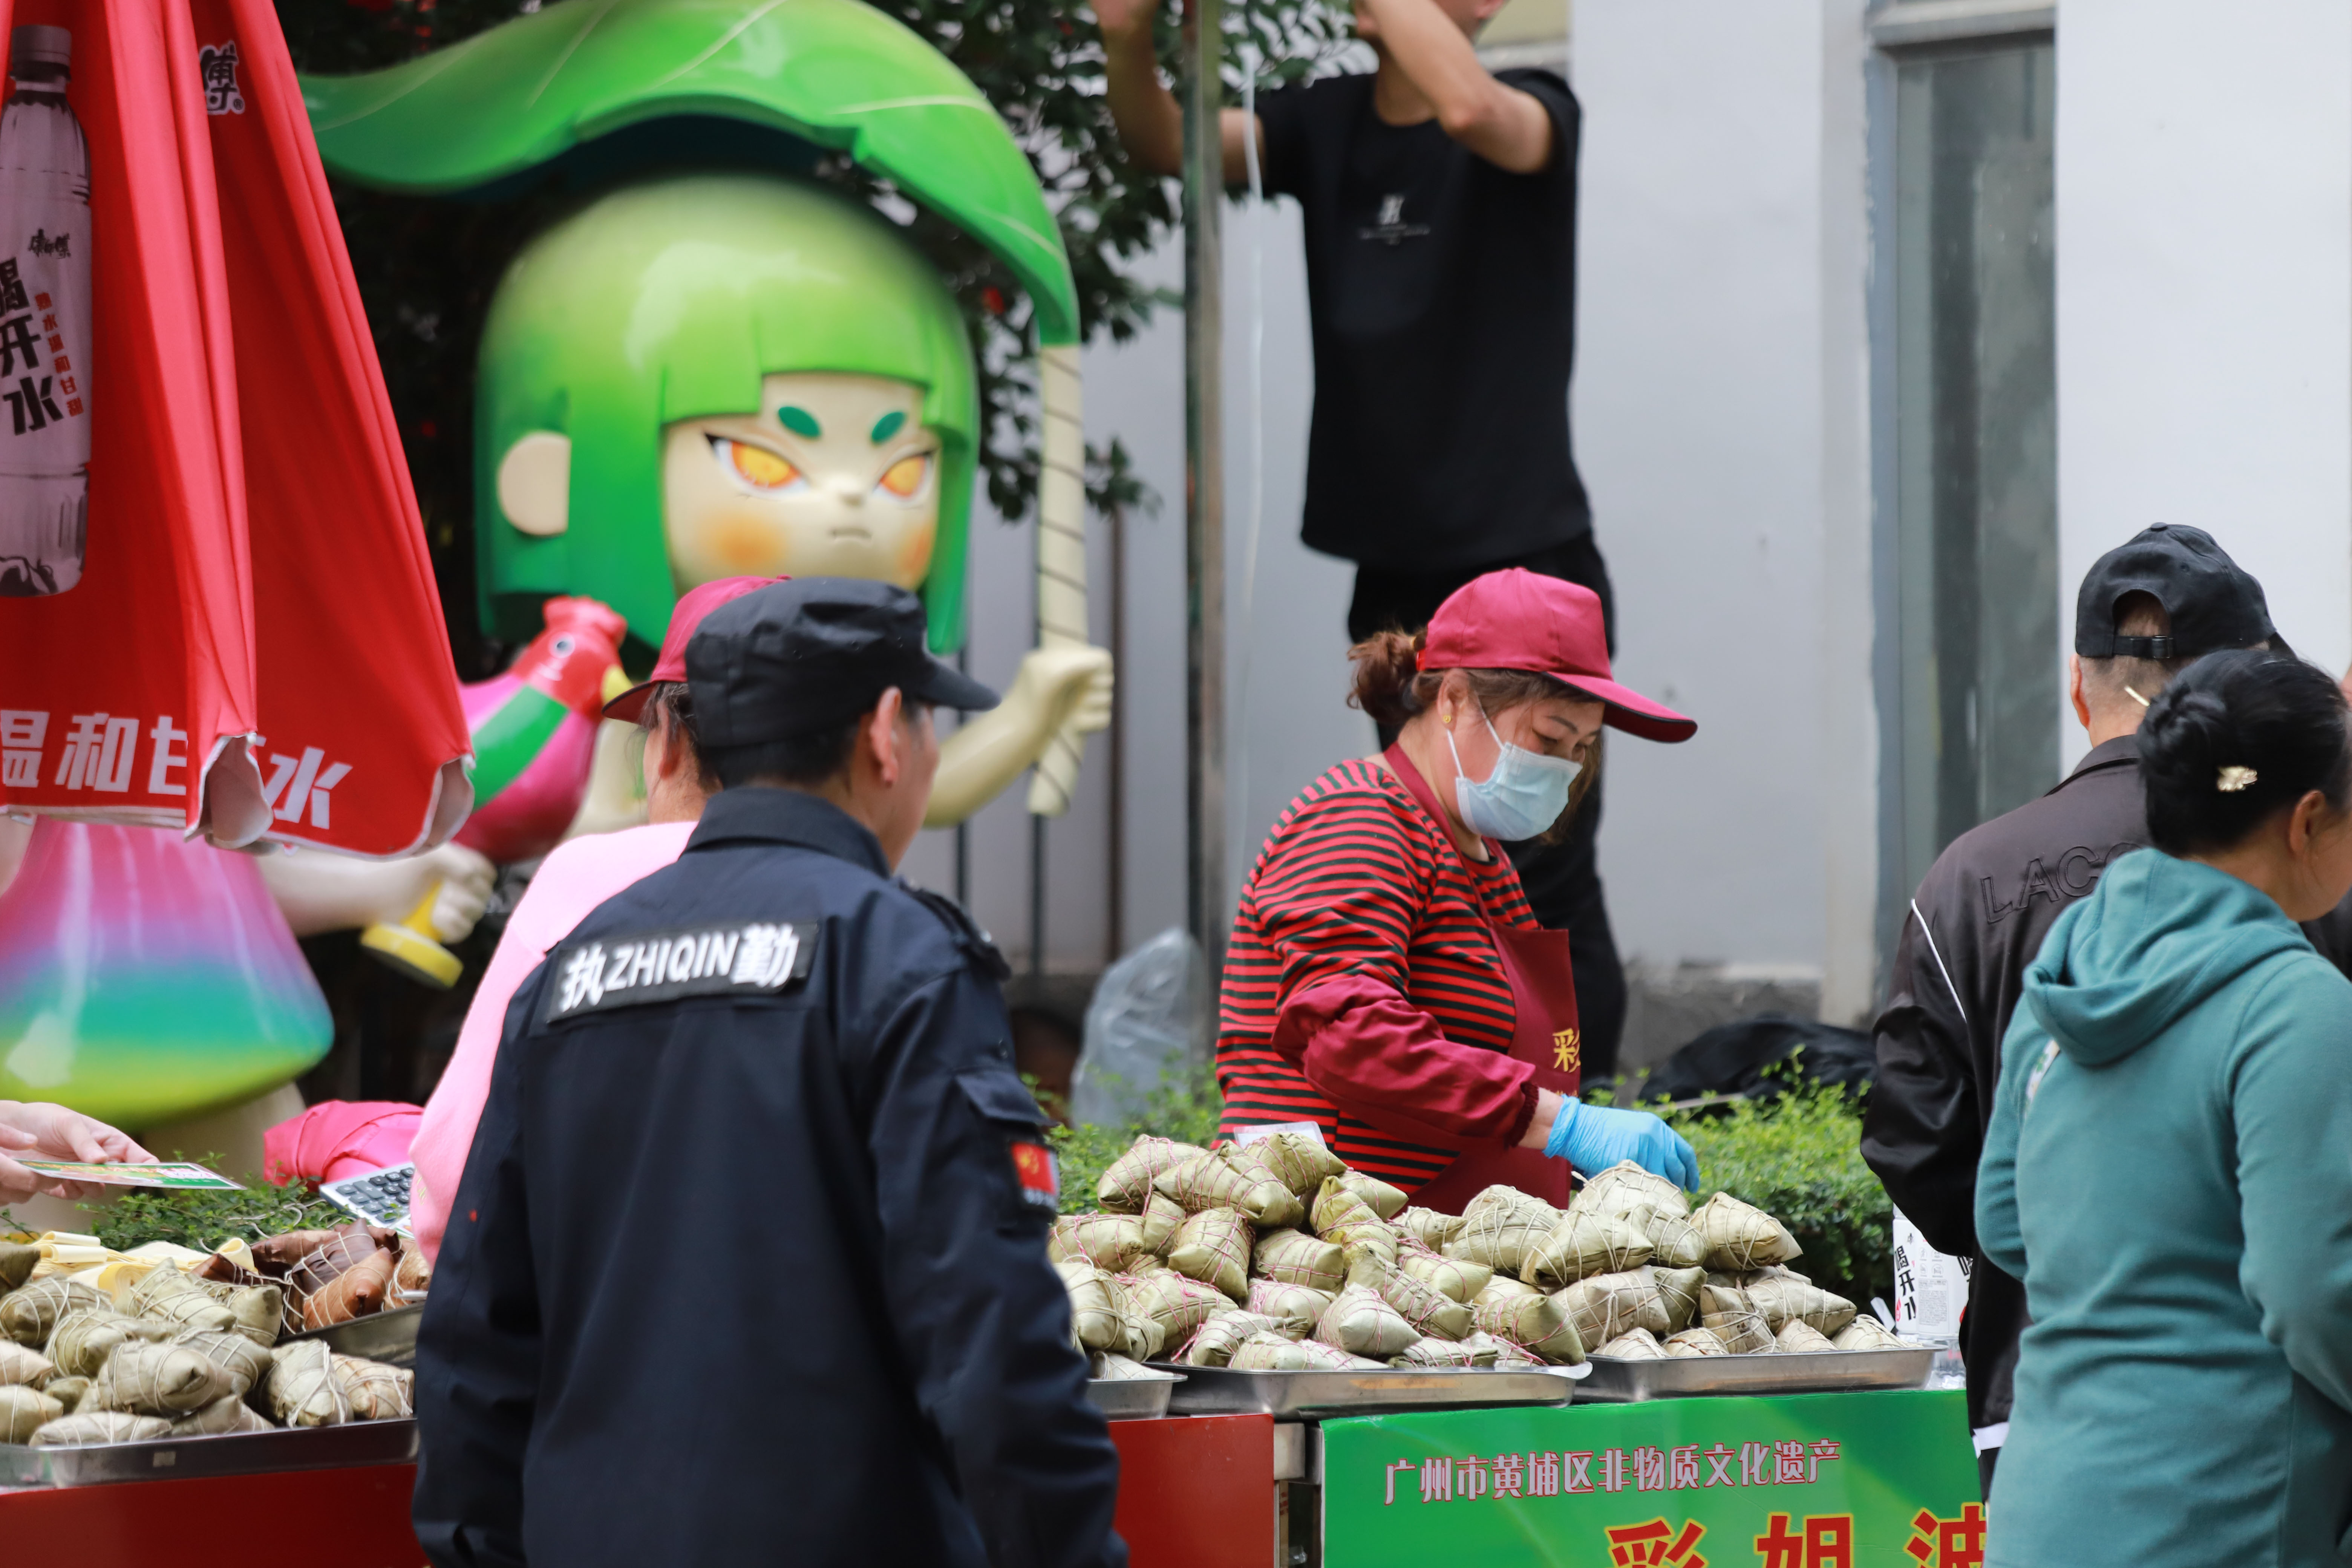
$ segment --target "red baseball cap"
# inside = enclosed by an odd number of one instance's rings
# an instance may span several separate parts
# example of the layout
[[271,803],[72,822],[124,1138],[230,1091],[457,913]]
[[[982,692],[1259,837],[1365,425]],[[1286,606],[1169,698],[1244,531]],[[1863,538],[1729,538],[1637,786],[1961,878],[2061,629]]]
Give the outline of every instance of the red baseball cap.
[[679,597],[674,607],[656,663],[647,679],[614,697],[602,710],[604,718],[631,723],[637,722],[651,688],[659,682],[687,682],[686,648],[704,618],[718,606],[777,582],[789,581],[788,577],[736,576],[701,584]]
[[1598,595],[1586,587],[1518,567],[1481,574],[1447,598],[1431,619],[1418,660],[1420,669],[1508,669],[1544,673],[1606,704],[1605,723],[1643,738],[1671,742],[1687,740],[1696,732],[1696,721],[1614,681],[1611,677],[1603,614]]

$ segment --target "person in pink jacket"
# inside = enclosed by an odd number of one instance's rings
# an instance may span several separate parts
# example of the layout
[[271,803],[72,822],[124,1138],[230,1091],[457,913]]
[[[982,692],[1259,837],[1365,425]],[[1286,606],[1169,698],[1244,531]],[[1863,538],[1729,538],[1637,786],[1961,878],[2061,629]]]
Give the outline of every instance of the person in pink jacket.
[[717,580],[693,588],[677,602],[651,678],[607,703],[605,717],[639,724],[645,733],[644,772],[649,819],[641,826],[572,838],[546,856],[511,916],[470,1005],[451,1058],[425,1107],[409,1154],[417,1168],[411,1198],[411,1227],[428,1258],[436,1257],[485,1100],[509,1004],[535,967],[588,913],[631,884],[678,858],[718,783],[698,748],[686,678],[685,649],[705,616],[721,605],[779,579],[744,576]]

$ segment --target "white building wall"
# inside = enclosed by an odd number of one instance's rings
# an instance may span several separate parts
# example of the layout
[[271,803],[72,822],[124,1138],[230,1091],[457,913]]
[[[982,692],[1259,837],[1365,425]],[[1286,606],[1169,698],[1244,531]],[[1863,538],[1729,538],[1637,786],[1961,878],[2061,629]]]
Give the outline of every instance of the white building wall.
[[[2300,652],[2337,671],[2352,658],[2352,7],[2334,0],[2063,0],[2057,53],[2056,269],[2062,626],[2071,647],[2074,587],[2097,556],[2154,521],[2205,527],[2264,584],[2274,623]],[[2084,749],[2080,729],[2063,722],[2068,763]]]
[[[1864,151],[1859,5],[1829,0],[1580,0],[1573,69],[1586,111],[1575,438],[1620,600],[1620,674],[1699,720],[1698,737],[1677,748],[1628,742],[1613,746],[1602,861],[1621,948],[1648,963],[1727,962],[1833,974],[1828,1010],[1847,1016],[1867,1004],[1868,914],[1875,861],[1874,745],[1869,715],[1866,450],[1864,418]],[[1831,963],[1832,909],[1842,945]]]

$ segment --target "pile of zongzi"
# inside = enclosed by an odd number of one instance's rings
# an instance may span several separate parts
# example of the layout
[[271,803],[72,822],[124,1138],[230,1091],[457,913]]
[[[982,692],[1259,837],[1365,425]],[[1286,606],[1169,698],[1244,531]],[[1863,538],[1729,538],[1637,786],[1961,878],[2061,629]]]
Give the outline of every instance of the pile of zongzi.
[[403,1296],[403,1278],[420,1295],[428,1273],[391,1235],[353,1228],[296,1234],[207,1256],[162,1245],[81,1268],[22,1243],[0,1242],[0,1443],[80,1446],[396,1418],[412,1415],[412,1373],[333,1352],[320,1340],[278,1341],[286,1328],[342,1321]]
[[1270,1370],[1524,1365],[1581,1363],[1587,1353],[1631,1359],[1877,1349],[1898,1342],[1873,1319],[1786,1266],[1801,1250],[1784,1225],[1762,1211],[1720,1192],[1694,1212],[1679,1186],[1627,1161],[1592,1177],[1563,1210],[1506,1185],[1486,1188],[1455,1216],[1410,1205],[1402,1191],[1348,1168],[1314,1138],[1288,1131],[1211,1150],[1145,1136],[1104,1171],[1096,1192],[1102,1212],[1063,1216],[1049,1244],[1071,1295],[1074,1339],[1093,1359],[1097,1377],[1135,1375],[1130,1364],[1149,1360]]

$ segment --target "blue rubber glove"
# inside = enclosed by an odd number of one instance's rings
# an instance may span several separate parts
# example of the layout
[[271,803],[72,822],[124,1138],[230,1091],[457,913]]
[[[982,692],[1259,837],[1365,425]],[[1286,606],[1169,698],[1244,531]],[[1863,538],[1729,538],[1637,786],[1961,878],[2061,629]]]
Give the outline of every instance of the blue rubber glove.
[[1698,1165],[1694,1151],[1685,1140],[1651,1112],[1587,1105],[1571,1097],[1565,1098],[1546,1142],[1544,1153],[1554,1158],[1565,1157],[1578,1170],[1593,1174],[1627,1159],[1694,1192],[1698,1186]]

